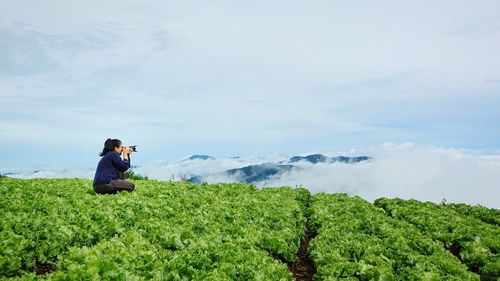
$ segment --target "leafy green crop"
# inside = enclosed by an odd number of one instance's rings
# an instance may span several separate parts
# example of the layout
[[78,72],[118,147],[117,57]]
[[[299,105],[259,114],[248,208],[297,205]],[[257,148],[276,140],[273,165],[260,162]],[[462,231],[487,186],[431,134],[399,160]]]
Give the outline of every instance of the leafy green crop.
[[[378,199],[374,205],[358,197],[350,197],[344,194],[319,194],[312,196],[307,189],[286,187],[257,189],[254,185],[232,183],[195,185],[187,182],[169,182],[149,180],[132,180],[137,188],[132,193],[124,192],[113,195],[96,195],[89,179],[34,179],[28,180],[0,178],[0,279],[17,280],[293,280],[287,266],[296,261],[300,242],[306,231],[306,225],[318,235],[309,243],[309,254],[318,268],[313,280],[478,280],[480,274],[482,280],[497,280],[500,276],[500,264],[498,257],[500,238],[498,226],[480,221],[493,219],[497,210],[450,204],[440,205],[413,201]],[[52,265],[53,271],[41,275],[34,275],[41,265]]]
[[497,280],[500,276],[500,228],[496,226],[485,223],[471,216],[465,216],[458,213],[452,209],[430,202],[422,202],[415,200],[389,199],[380,198],[375,201],[375,205],[384,209],[390,216],[410,223],[416,226],[423,234],[427,235],[436,240],[442,242],[445,247],[459,257],[461,261],[467,265],[471,271],[476,272],[481,275],[482,280]]
[[395,220],[389,217],[381,210],[359,197],[350,197],[345,194],[317,194],[312,200],[310,227],[316,230],[318,235],[311,243],[311,255],[317,266],[316,280],[458,280],[479,280],[478,276],[469,272],[452,254],[443,249],[441,245],[420,234],[416,228],[406,223]]
[[453,204],[447,203],[449,204],[445,204],[439,205],[443,208],[447,208],[452,209],[460,214],[474,217],[484,222],[498,226],[500,226],[500,210],[488,208],[479,205],[477,206],[471,206],[466,204],[460,203],[461,204],[451,203]]
[[20,276],[26,279],[35,278],[33,271],[37,263],[54,263],[57,267],[56,271],[40,278],[68,280],[75,276],[85,276],[91,279],[99,277],[106,280],[120,279],[199,280],[203,279],[222,280],[291,280],[291,275],[283,262],[293,262],[305,227],[305,199],[309,194],[306,189],[278,188],[258,189],[253,185],[234,184],[198,185],[182,182],[134,181],[139,188],[131,193],[120,193],[116,195],[96,195],[91,189],[91,181],[72,179],[51,180],[37,179],[31,180],[1,179],[0,190],[5,195],[0,201],[2,220],[0,231],[1,243],[0,261],[1,277]]

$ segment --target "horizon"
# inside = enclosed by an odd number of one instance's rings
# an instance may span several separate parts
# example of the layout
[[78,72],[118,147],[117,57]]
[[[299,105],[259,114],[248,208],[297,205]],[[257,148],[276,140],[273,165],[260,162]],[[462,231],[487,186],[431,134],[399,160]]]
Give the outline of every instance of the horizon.
[[[451,203],[466,203],[472,205],[480,204],[487,207],[500,209],[500,200],[498,194],[498,184],[500,180],[500,152],[443,148],[428,146],[421,146],[409,143],[396,144],[387,143],[375,149],[363,151],[353,150],[342,154],[324,153],[326,157],[347,156],[351,157],[364,156],[371,157],[366,161],[355,163],[329,162],[313,164],[307,161],[289,162],[290,158],[295,155],[272,154],[265,156],[251,156],[236,158],[223,158],[217,157],[207,160],[188,160],[181,158],[173,161],[157,160],[136,165],[132,159],[132,171],[150,179],[176,181],[189,178],[200,177],[201,181],[210,183],[229,182],[238,182],[246,178],[240,173],[226,173],[230,170],[262,164],[283,165],[293,165],[294,169],[283,169],[275,175],[266,176],[253,183],[258,187],[302,186],[314,193],[320,192],[331,193],[347,193],[352,196],[357,195],[369,201],[382,197],[414,198],[418,200],[439,203],[444,199]],[[23,178],[78,178],[93,179],[95,166],[57,165],[41,167],[37,169],[22,168],[18,169],[7,169],[0,167],[0,174],[13,173],[8,177]]]

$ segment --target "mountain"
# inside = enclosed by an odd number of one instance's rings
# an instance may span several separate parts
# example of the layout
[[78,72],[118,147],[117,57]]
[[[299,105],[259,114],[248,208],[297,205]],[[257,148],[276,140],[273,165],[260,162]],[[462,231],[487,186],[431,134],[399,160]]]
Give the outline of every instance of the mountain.
[[200,160],[214,160],[215,158],[211,156],[207,155],[193,155],[188,158],[182,161]]
[[221,172],[213,174],[194,176],[188,179],[188,181],[200,184],[210,179],[211,177],[216,178],[230,178],[237,182],[254,184],[265,181],[291,171],[302,169],[299,162],[304,161],[310,162],[311,164],[324,163],[329,164],[338,162],[348,164],[353,164],[368,160],[371,158],[366,156],[350,157],[342,156],[332,157],[328,157],[321,154],[314,154],[306,156],[295,156],[287,160],[276,163],[268,163],[249,165],[244,167],[231,169]]
[[312,154],[314,155],[309,155],[304,157],[302,156],[295,156],[291,158],[290,158],[289,162],[292,163],[305,160],[314,164],[319,163],[323,163],[329,158],[321,154]]
[[227,175],[236,177],[239,182],[250,183],[254,183],[266,180],[270,178],[292,170],[293,169],[298,169],[298,167],[291,165],[269,164],[252,165],[241,168],[231,169],[226,171]]
[[[264,181],[273,177],[278,176],[286,172],[292,171],[294,169],[301,169],[293,165],[286,165],[270,163],[266,163],[264,164],[251,165],[240,168],[236,168],[227,170],[221,173],[214,174],[209,176],[229,177],[233,179],[237,182],[246,183],[255,183]],[[207,176],[196,176],[188,179],[188,181],[200,184],[204,182]]]
[[293,163],[301,161],[305,161],[309,162],[313,164],[322,163],[333,163],[337,162],[350,163],[357,163],[363,161],[369,160],[371,158],[366,156],[352,157],[341,156],[333,157],[328,157],[321,154],[311,154],[313,155],[303,156],[295,156],[289,159],[288,163]]

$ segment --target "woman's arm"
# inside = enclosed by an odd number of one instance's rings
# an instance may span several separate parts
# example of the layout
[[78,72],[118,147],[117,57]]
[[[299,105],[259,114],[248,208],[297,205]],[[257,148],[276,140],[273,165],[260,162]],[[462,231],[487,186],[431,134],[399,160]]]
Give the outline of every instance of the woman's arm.
[[113,163],[117,170],[124,172],[130,168],[130,160],[128,156],[128,153],[124,150],[123,154],[124,156],[124,160],[122,160],[118,154],[114,154],[117,156],[113,157]]

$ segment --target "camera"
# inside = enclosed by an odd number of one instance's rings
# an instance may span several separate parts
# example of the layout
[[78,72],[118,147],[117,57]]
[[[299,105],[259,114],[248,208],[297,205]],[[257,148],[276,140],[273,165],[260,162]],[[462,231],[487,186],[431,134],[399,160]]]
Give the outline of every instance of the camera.
[[136,152],[136,146],[138,145],[130,145],[132,146],[127,146],[131,148],[133,152]]

